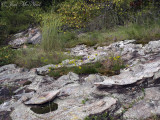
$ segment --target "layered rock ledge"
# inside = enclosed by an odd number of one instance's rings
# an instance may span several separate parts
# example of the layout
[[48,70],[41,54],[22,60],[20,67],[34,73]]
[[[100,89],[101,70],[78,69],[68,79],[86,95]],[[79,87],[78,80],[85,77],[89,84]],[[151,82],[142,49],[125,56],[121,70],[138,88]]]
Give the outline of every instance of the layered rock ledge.
[[[107,114],[105,117],[100,119],[110,119],[110,117],[117,119],[123,120],[146,119],[153,116],[157,116],[157,120],[160,113],[160,52],[160,41],[152,41],[144,46],[140,44],[135,44],[135,40],[125,40],[106,46],[95,49],[91,47],[86,47],[85,45],[81,45],[71,49],[70,48],[71,52],[65,54],[71,54],[77,56],[81,56],[85,59],[81,62],[77,61],[78,65],[92,62],[93,64],[98,60],[105,59],[105,57],[111,53],[111,52],[118,55],[121,55],[126,62],[129,66],[125,69],[121,70],[120,74],[110,77],[98,74],[92,74],[85,76],[81,76],[71,72],[57,79],[53,79],[52,77],[45,75],[48,71],[48,67],[55,67],[55,65],[50,65],[37,68],[29,70],[22,68],[20,68],[13,64],[7,65],[0,67],[0,97],[4,100],[0,106],[0,115],[10,115],[10,118],[14,120],[39,120],[43,119],[48,120],[81,120],[87,117],[100,116],[107,112]],[[32,107],[46,105],[51,105],[54,101],[59,107],[46,113],[42,114],[35,113],[32,109]],[[71,66],[67,60],[57,67],[67,66]]]

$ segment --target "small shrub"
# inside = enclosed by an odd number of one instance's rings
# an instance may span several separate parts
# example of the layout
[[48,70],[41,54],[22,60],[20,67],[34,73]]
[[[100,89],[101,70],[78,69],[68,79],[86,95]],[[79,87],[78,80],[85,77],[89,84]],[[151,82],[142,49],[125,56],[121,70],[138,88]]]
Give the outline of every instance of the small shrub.
[[4,65],[13,63],[15,56],[15,51],[8,46],[0,48],[0,66],[3,66]]
[[103,64],[102,62],[104,68],[100,71],[104,74],[112,75],[119,74],[120,74],[120,69],[126,68],[125,67],[125,66],[123,62],[123,61],[120,56],[114,56],[116,57],[112,56],[108,58],[104,61],[103,60]]
[[90,99],[86,98],[82,100],[82,104],[84,104]]

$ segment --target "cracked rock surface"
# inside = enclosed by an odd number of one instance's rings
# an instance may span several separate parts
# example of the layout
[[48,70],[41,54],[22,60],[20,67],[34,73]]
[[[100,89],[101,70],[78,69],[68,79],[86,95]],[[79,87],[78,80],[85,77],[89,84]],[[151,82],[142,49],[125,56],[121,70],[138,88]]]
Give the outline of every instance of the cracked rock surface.
[[[117,42],[108,46],[98,47],[96,50],[92,47],[87,47],[84,45],[79,45],[74,48],[71,48],[69,54],[76,56],[82,56],[84,60],[80,62],[81,61],[76,61],[78,65],[88,63],[93,63],[99,60],[103,59],[113,51],[116,55],[121,55],[124,60],[129,64],[128,68],[121,70],[120,75],[110,76],[110,77],[97,74],[92,74],[84,76],[81,76],[71,72],[56,79],[46,75],[48,71],[49,67],[54,67],[58,65],[49,65],[29,70],[19,67],[13,64],[7,65],[0,67],[0,99],[4,101],[0,105],[0,117],[3,118],[7,115],[8,119],[17,120],[78,120],[82,120],[87,117],[91,117],[97,115],[102,115],[107,112],[108,113],[108,117],[100,119],[110,120],[109,116],[111,115],[113,119],[117,120],[118,119],[123,120],[146,119],[153,116],[160,116],[160,41],[152,41],[144,46],[140,44],[135,44],[135,40],[126,40],[124,41]],[[31,108],[35,106],[47,105],[53,102],[59,105],[56,110],[48,112],[49,113],[39,114],[35,113]],[[65,60],[57,67],[68,66],[72,66],[69,62],[69,60]]]

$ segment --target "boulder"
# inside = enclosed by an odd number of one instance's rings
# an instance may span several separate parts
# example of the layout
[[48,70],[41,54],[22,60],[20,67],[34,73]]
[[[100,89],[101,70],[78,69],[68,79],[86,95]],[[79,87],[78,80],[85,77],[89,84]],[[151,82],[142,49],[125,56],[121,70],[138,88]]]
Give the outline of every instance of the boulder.
[[13,39],[9,42],[9,46],[10,45],[14,48],[18,48],[25,44],[29,43],[30,44],[39,44],[41,42],[42,36],[40,30],[41,29],[35,28],[29,28],[29,29],[20,33],[15,34],[12,38]]
[[156,61],[152,61],[144,64],[138,64],[131,68],[127,70],[121,71],[121,74],[114,76],[110,77],[106,77],[103,82],[95,82],[94,84],[99,88],[116,87],[120,87],[129,85],[133,84],[136,85],[140,85],[141,83],[145,83],[152,84],[157,81],[158,78],[160,78],[159,72],[160,70],[160,60],[154,60]]
[[10,42],[9,41],[9,46],[10,44],[13,48],[17,48],[21,46],[26,43],[27,43],[27,37],[21,37],[23,38],[18,38]]
[[39,31],[33,36],[29,37],[27,43],[32,44],[39,44],[41,42],[42,36],[40,32]]

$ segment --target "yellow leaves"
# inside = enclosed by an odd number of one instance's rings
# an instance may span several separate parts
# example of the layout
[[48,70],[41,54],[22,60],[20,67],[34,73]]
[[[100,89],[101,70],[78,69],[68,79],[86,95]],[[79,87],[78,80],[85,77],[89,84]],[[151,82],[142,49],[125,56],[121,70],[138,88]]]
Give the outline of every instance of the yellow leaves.
[[80,69],[82,69],[80,65],[79,68]]
[[113,60],[117,61],[117,58],[115,57],[113,57]]
[[8,58],[8,56],[5,56],[5,58]]
[[121,58],[119,57],[121,56],[116,56],[117,59]]
[[91,18],[95,16],[102,7],[99,3],[98,5],[96,0],[90,0],[90,1],[95,3],[96,1],[96,4],[87,4],[87,3],[83,1],[69,2],[65,2],[65,3],[61,5],[60,9],[58,10],[61,15],[63,19],[62,20],[63,24],[67,25],[71,27],[81,28],[86,26],[84,24],[88,22]]

